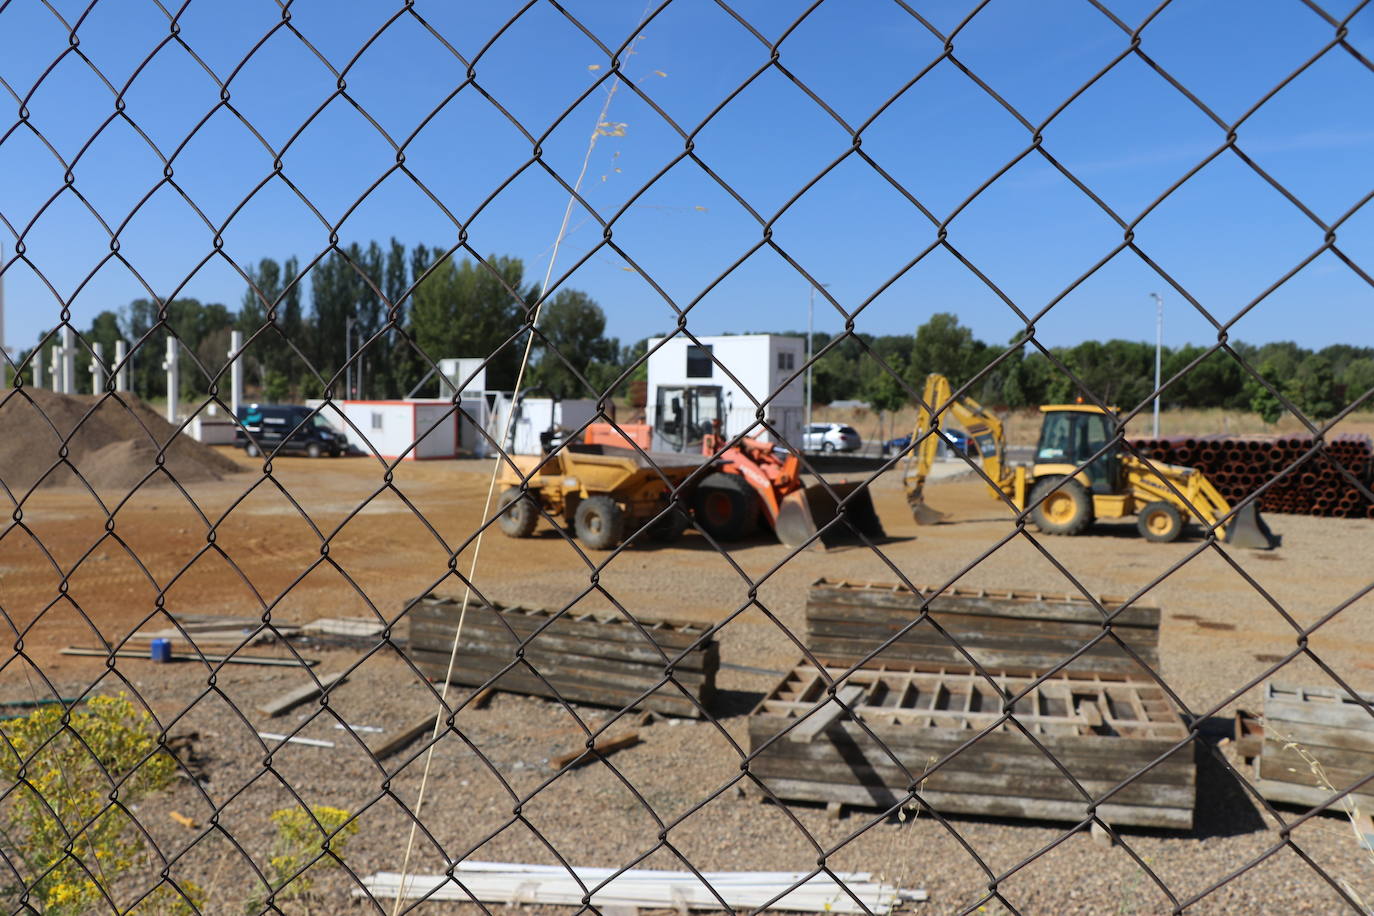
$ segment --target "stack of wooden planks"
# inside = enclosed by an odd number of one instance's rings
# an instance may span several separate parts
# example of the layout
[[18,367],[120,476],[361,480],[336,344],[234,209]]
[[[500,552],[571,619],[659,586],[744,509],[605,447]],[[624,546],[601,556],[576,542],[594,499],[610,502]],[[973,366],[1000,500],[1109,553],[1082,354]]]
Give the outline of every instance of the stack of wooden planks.
[[[1255,788],[1265,799],[1311,807],[1325,803],[1334,793],[1345,790],[1374,774],[1374,715],[1338,686],[1318,687],[1290,686],[1271,682],[1264,685],[1263,738],[1256,764]],[[1365,816],[1374,813],[1374,779],[1332,804],[1332,810],[1349,811],[1352,802]],[[1362,695],[1366,702],[1374,707],[1374,696]]]
[[[952,590],[929,602],[905,587],[818,581],[807,604],[807,647],[825,667],[801,663],[763,699],[748,720],[751,769],[777,798],[884,808],[903,802],[912,787],[939,812],[1074,821],[1087,817],[1089,802],[1126,783],[1095,809],[1110,824],[1190,829],[1195,799],[1195,745],[1167,695],[1124,649],[1108,638],[1067,665],[1057,666],[1103,631],[1101,613],[1087,600],[1008,592]],[[1115,618],[1111,628],[1151,668],[1158,664],[1158,609],[1132,606]],[[846,677],[844,673],[921,615],[924,606],[931,616]],[[1012,719],[1003,718],[1005,702],[1024,693],[1011,709]],[[955,639],[983,670],[978,671],[949,639]]]
[[[955,642],[981,665],[1032,672],[1049,671],[1103,633],[1103,613],[1082,596],[1049,596],[1037,593],[950,587],[928,601],[932,619],[911,625],[920,615],[924,600],[905,586],[820,580],[811,586],[806,607],[807,647],[822,664],[849,667],[878,652],[867,664],[898,665],[913,661],[963,667],[970,664]],[[1160,614],[1158,607],[1131,605],[1112,619],[1112,633],[1153,670],[1158,670],[1158,633]],[[1149,676],[1111,635],[1093,645],[1070,664],[1069,670]],[[1103,597],[1098,602],[1110,612],[1124,604],[1123,599]],[[879,649],[906,627],[911,627],[888,646]]]
[[[1189,735],[1160,688],[1112,675],[1055,674],[1035,687],[1013,707],[1016,724],[1003,720],[1001,691],[1017,695],[1032,685],[1033,678],[997,672],[990,681],[980,675],[942,670],[859,670],[844,681],[852,716],[827,696],[827,678],[837,679],[844,671],[800,666],[766,696],[749,720],[750,749],[759,753],[749,768],[779,798],[886,808],[903,801],[912,785],[939,812],[1075,821],[1087,816],[1087,799],[1035,742],[1050,752],[1088,794],[1099,797],[1167,753],[1167,758],[1096,809],[1108,823],[1187,829],[1192,825],[1195,773],[1192,744],[1170,750]],[[936,764],[988,728],[993,729],[931,773]],[[829,702],[798,724],[797,720]]]
[[[492,685],[498,690],[619,708],[630,707],[673,715],[700,717],[700,708],[672,682],[662,683],[668,662],[672,662],[672,678],[704,707],[713,701],[719,658],[717,641],[702,638],[709,627],[701,623],[637,618],[637,625],[618,613],[558,613],[543,609],[489,606],[474,598],[469,603],[453,668],[452,682],[472,686],[483,685],[500,674]],[[419,601],[409,613],[409,653],[422,672],[434,679],[445,678],[461,607],[459,599],[430,595]],[[524,645],[523,661],[516,661],[516,651]]]

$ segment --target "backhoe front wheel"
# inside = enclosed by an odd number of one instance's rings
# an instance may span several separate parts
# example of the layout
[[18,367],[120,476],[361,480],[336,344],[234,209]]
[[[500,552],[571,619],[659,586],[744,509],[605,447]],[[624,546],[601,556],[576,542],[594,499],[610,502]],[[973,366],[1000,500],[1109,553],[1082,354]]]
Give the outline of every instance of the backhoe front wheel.
[[1148,503],[1138,512],[1137,525],[1140,534],[1148,541],[1163,543],[1175,541],[1184,529],[1184,520],[1178,508],[1168,501],[1159,500]]
[[1086,530],[1093,520],[1093,510],[1091,496],[1081,484],[1069,478],[1055,477],[1038,481],[1031,490],[1030,501],[1035,507],[1031,513],[1031,518],[1040,530],[1048,534],[1063,535],[1077,535]]
[[624,522],[624,513],[618,504],[608,496],[593,496],[579,502],[574,516],[574,527],[577,538],[588,548],[596,550],[611,550],[622,541]]

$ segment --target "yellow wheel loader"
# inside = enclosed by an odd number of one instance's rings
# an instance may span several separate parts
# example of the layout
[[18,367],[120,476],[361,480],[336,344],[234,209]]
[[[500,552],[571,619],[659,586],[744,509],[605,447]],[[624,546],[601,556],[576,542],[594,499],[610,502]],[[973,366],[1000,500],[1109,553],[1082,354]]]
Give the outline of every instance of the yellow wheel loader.
[[[1002,422],[970,397],[954,399],[949,381],[940,374],[929,375],[912,436],[913,449],[903,473],[907,499],[918,524],[938,523],[945,517],[925,504],[924,486],[935,459],[939,436],[931,432],[939,422],[929,411],[948,412],[967,432],[982,460],[982,468],[998,495],[1005,496],[1019,513],[1031,504],[1031,519],[1042,532],[1074,536],[1083,532],[1096,520],[1136,516],[1138,530],[1148,541],[1169,542],[1179,538],[1189,518],[1211,527],[1232,513],[1232,508],[1202,472],[1194,468],[1146,462],[1111,444],[1117,437],[1114,416],[1095,406],[1079,404],[1041,406],[1042,424],[1032,466],[1009,465]],[[1269,549],[1279,546],[1279,538],[1269,531],[1253,502],[1230,517],[1223,529],[1225,542],[1242,548]]]

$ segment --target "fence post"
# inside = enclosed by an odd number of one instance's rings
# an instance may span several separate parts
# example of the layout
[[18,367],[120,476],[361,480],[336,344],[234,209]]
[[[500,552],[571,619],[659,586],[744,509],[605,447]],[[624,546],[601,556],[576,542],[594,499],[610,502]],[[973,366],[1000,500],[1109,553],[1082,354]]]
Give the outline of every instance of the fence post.
[[52,390],[59,393],[64,393],[62,386],[63,379],[61,371],[62,367],[61,344],[53,344],[50,353],[50,364],[47,369],[50,378]]
[[92,381],[92,395],[98,395],[105,389],[107,380],[103,356],[103,345],[98,342],[92,342],[92,359],[89,369]]
[[63,394],[72,395],[76,393],[75,366],[75,354],[74,331],[70,325],[64,325],[62,329],[61,364],[62,390]]
[[36,388],[45,388],[44,379],[43,348],[41,345],[34,348],[31,357],[32,387]]

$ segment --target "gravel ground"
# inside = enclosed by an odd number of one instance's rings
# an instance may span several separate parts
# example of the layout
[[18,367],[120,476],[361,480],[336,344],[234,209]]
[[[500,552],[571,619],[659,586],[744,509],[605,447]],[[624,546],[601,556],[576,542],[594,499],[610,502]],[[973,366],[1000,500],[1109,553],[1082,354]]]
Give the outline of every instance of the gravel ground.
[[[1123,829],[1124,846],[1106,848],[1062,825],[969,817],[893,819],[858,810],[834,821],[815,805],[774,806],[735,792],[747,713],[777,677],[725,668],[716,723],[657,719],[639,729],[642,743],[549,782],[549,759],[584,743],[583,724],[616,731],[631,725],[591,706],[567,709],[547,701],[498,693],[487,708],[459,713],[455,726],[481,754],[449,732],[435,746],[411,869],[442,871],[443,856],[553,863],[552,847],[574,864],[682,867],[678,853],[700,869],[805,869],[825,850],[827,865],[930,891],[930,912],[953,912],[982,901],[991,880],[1014,910],[1027,913],[1154,913],[1204,894],[1189,913],[1339,912],[1344,903],[1302,857],[1374,901],[1374,860],[1361,852],[1345,818],[1322,814],[1291,831],[1291,846],[1248,868],[1282,840],[1277,824],[1209,752],[1200,758],[1196,827],[1191,833]],[[255,706],[303,682],[296,669],[229,667],[210,681],[201,665],[123,661],[117,667],[174,733],[197,731],[209,781],[199,790],[186,783],[143,804],[138,816],[181,874],[210,889],[214,912],[242,912],[242,902],[270,851],[270,812],[300,800],[359,811],[360,831],[343,853],[353,873],[400,869],[411,825],[399,804],[414,804],[426,758],[420,741],[378,766],[336,721],[391,730],[435,705],[431,690],[394,657],[377,652],[328,701],[267,721]],[[1308,626],[1367,587],[1374,523],[1285,517],[1269,519],[1286,540],[1279,553],[1226,555],[1191,542],[1145,545],[1125,526],[1100,525],[1089,538],[1039,540],[1073,577],[1093,592],[1142,597],[1164,609],[1161,673],[1191,711],[1227,716],[1238,706],[1258,710],[1257,691],[1233,695],[1296,647],[1296,634],[1246,577],[1252,577],[1299,625]],[[955,524],[918,529],[908,521],[895,479],[877,485],[877,506],[891,536],[880,557],[861,549],[805,553],[772,572],[788,552],[760,538],[731,552],[738,569],[694,535],[674,549],[631,549],[612,561],[578,608],[608,607],[608,594],[631,612],[718,620],[747,607],[722,633],[722,658],[727,664],[784,669],[800,654],[781,627],[801,633],[804,590],[818,576],[892,581],[895,567],[915,581],[1009,587],[1064,593],[1073,586],[1030,540],[1017,536],[978,484],[951,480],[931,487],[931,501],[954,516]],[[283,621],[369,612],[353,585],[386,614],[446,575],[448,554],[398,499],[388,493],[338,530],[323,566],[318,539],[279,495],[260,490],[219,526],[216,541],[224,554],[203,554],[205,525],[173,490],[138,495],[120,515],[118,532],[159,584],[190,567],[166,592],[169,609],[188,612],[252,613],[256,600],[228,564],[240,569]],[[101,661],[58,657],[55,647],[128,632],[150,613],[157,590],[108,539],[68,577],[68,600],[54,602],[60,577],[38,562],[32,542],[11,535],[0,539],[4,610],[26,634],[24,653],[63,693],[120,688]],[[588,590],[589,567],[555,534],[528,541],[486,540],[476,585],[502,601],[560,606]],[[398,471],[398,485],[445,539],[471,531],[486,488],[479,464],[442,464]],[[346,459],[329,463],[280,462],[279,477],[323,531],[329,531],[377,485],[376,465]],[[1370,598],[1361,596],[1310,637],[1309,647],[1355,687],[1374,688]],[[103,521],[74,495],[51,492],[35,502],[25,520],[56,561],[69,569],[103,534]],[[0,674],[0,697],[20,698],[44,691],[33,668],[9,655]],[[251,731],[296,729],[304,736],[335,741],[335,748],[285,746],[266,759]],[[321,913],[348,909],[348,877],[340,870],[320,879]],[[212,517],[243,491],[237,480],[191,490]],[[1319,668],[1304,661],[1286,666],[1275,678],[1295,683],[1328,683]],[[309,650],[329,672],[358,661],[360,649]],[[169,809],[195,817],[199,832],[171,820]],[[765,577],[754,606],[746,577]],[[1150,879],[1131,856],[1146,862],[1170,893]],[[457,904],[430,904],[421,912],[457,912]]]

